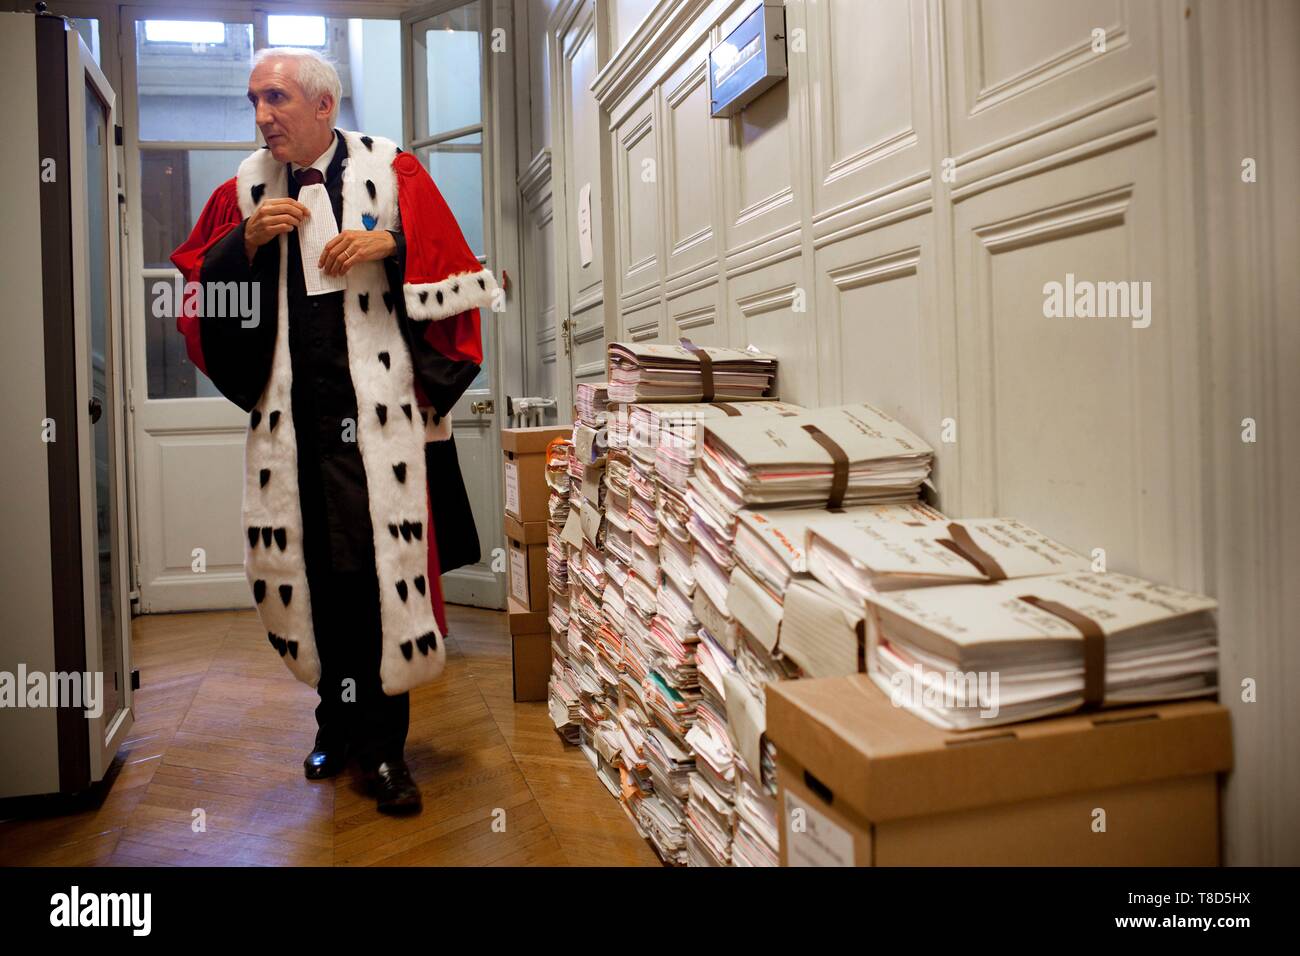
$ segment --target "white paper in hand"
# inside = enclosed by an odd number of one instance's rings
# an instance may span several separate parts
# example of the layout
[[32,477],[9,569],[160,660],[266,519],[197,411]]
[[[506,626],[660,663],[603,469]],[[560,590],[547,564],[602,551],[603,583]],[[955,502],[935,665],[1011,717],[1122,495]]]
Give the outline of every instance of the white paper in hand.
[[298,200],[310,210],[310,214],[299,227],[299,239],[306,294],[310,296],[344,290],[346,286],[346,275],[333,276],[324,274],[317,265],[326,244],[339,233],[327,190],[323,184],[315,183],[301,188]]

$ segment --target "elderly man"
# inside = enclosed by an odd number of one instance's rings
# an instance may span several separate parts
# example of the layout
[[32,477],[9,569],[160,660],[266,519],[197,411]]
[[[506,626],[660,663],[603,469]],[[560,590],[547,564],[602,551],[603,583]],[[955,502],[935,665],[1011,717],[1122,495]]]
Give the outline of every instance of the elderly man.
[[389,140],[334,128],[342,87],[333,66],[311,51],[278,48],[259,52],[247,88],[266,145],[241,161],[237,175],[215,190],[188,240],[171,257],[189,282],[257,284],[259,322],[196,313],[207,296],[192,295],[178,319],[190,356],[225,396],[248,412],[242,521],[248,580],[269,642],[296,677],[319,690],[316,745],[304,763],[309,780],[336,775],[354,752],[382,812],[419,812],[420,794],[403,759],[411,688],[436,678],[444,666],[446,626],[438,575],[479,559],[477,536],[455,453],[448,413],[481,368],[478,308],[492,303],[498,284],[472,253],[423,165]]

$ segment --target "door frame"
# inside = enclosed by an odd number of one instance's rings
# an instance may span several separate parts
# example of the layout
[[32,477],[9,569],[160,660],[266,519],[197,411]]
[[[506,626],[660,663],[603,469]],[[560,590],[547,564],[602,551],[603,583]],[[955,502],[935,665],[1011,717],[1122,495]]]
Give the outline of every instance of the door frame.
[[[404,112],[404,138],[406,147],[415,153],[417,141],[422,149],[427,137],[415,138],[417,110],[426,107],[416,80],[423,77],[424,59],[415,42],[415,28],[427,19],[460,7],[478,4],[481,13],[480,92],[481,114],[484,256],[505,292],[503,313],[479,310],[487,362],[487,388],[468,390],[455,406],[452,417],[453,431],[474,428],[486,429],[486,447],[499,450],[501,424],[504,411],[504,344],[517,337],[523,321],[508,276],[518,273],[519,237],[515,204],[514,56],[508,47],[505,55],[495,55],[491,49],[493,30],[503,26],[508,43],[514,41],[510,5],[499,0],[438,0],[408,9],[402,16],[403,98],[411,107]],[[448,572],[441,579],[446,602],[502,610],[506,605],[503,510],[504,498],[500,469],[490,467],[490,513],[475,515],[475,524],[490,533],[480,536],[496,544],[483,554],[478,564]],[[471,402],[492,399],[495,411],[478,415],[470,411]]]
[[[189,582],[179,575],[169,580],[163,569],[160,529],[144,520],[143,502],[152,507],[159,497],[152,484],[157,469],[141,467],[143,456],[158,454],[157,440],[171,434],[222,436],[242,447],[247,419],[242,411],[222,397],[148,398],[148,360],[143,326],[130,340],[127,405],[132,437],[134,538],[137,542],[133,565],[138,612],[149,613],[252,606],[246,574],[241,565],[203,571],[203,583]],[[226,23],[250,23],[253,29],[253,50],[265,41],[265,12],[254,9],[252,4],[213,3],[179,10],[150,3],[122,4],[117,7],[117,43],[121,66],[123,115],[133,120],[122,125],[126,189],[129,268],[126,285],[130,327],[148,309],[148,300],[140,298],[143,275],[141,154],[138,120],[138,65],[135,53],[135,22],[155,16],[174,20],[201,20],[208,16]],[[258,148],[256,129],[251,140],[225,143],[177,141],[164,144],[174,148],[226,149],[242,157]],[[194,411],[203,411],[205,424],[195,425],[189,419]],[[147,415],[141,405],[147,402],[151,406]]]
[[[133,724],[129,552],[127,527],[126,460],[123,380],[126,376],[123,336],[120,230],[122,215],[117,186],[117,151],[111,140],[105,152],[107,271],[110,281],[105,320],[105,385],[108,440],[112,450],[109,479],[115,522],[109,532],[117,562],[109,568],[115,578],[117,643],[122,651],[118,710],[87,718],[90,780],[101,780]],[[98,525],[93,427],[77,428],[81,519],[86,673],[104,675],[100,594],[101,588]],[[71,204],[75,362],[79,394],[78,408],[88,409],[93,392],[93,369],[89,360],[91,339],[89,294],[82,280],[91,269],[85,258],[90,239],[86,197]],[[106,106],[106,134],[111,137],[118,118],[117,101],[113,88],[75,29],[67,33],[68,65],[78,64],[78,78],[69,77],[68,104],[70,122],[84,122],[88,82]],[[85,170],[87,144],[76,135],[69,137],[69,165],[73,170]],[[73,180],[88,189],[90,185],[78,174]]]

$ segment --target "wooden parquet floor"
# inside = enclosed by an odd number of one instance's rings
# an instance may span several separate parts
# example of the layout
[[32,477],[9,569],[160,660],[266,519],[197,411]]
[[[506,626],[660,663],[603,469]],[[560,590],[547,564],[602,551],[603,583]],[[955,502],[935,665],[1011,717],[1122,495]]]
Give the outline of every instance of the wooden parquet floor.
[[[0,865],[503,865],[658,865],[658,860],[577,749],[565,746],[554,732],[544,703],[515,704],[512,699],[509,637],[504,613],[449,606],[448,664],[439,681],[413,692],[406,758],[424,799],[424,811],[416,817],[390,818],[377,813],[354,765],[331,781],[305,780],[300,763],[314,742],[316,692],[295,680],[267,645],[253,611],[145,616],[133,622],[134,655],[143,685],[135,695],[136,721],[114,768],[112,784],[98,805],[65,815],[0,821]],[[196,833],[195,810],[202,808],[205,827]]]

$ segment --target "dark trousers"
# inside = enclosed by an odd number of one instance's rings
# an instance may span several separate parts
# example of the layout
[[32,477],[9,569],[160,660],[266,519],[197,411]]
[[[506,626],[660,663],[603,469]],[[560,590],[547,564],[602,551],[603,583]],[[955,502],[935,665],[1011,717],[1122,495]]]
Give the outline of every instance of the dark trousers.
[[402,759],[409,722],[409,693],[390,696],[383,693],[379,676],[382,641],[377,577],[371,572],[338,572],[321,575],[325,580],[311,583],[313,624],[321,663],[321,676],[318,686],[320,701],[315,711],[319,729],[327,739],[350,739],[363,769],[373,769],[380,762]]

